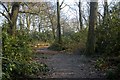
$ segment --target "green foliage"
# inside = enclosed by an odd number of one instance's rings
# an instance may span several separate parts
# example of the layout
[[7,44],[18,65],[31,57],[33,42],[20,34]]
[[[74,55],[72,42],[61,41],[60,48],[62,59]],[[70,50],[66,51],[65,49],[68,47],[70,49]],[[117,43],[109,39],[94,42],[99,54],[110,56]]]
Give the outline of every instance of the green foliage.
[[115,69],[109,69],[107,72],[107,78],[110,80],[118,80],[120,77],[120,65],[119,63]]
[[102,70],[102,71],[107,69],[108,68],[108,64],[107,64],[105,59],[101,58],[97,59],[96,62],[95,66],[98,70]]
[[115,75],[116,77],[115,72],[115,71],[111,69],[112,70],[107,71],[107,78],[110,80],[116,80]]
[[43,64],[39,64],[35,61],[33,61],[32,56],[33,50],[32,52],[31,43],[32,40],[29,34],[25,31],[20,32],[19,30],[16,35],[17,36],[12,36],[6,33],[7,32],[3,30],[2,34],[3,46],[2,48],[3,52],[2,68],[3,74],[3,80],[16,80],[21,77],[30,77],[30,76],[35,74],[39,72],[45,71],[47,68],[45,67],[47,66]]
[[64,46],[62,44],[56,43],[54,43],[47,49],[59,51],[64,50],[65,50]]
[[51,31],[40,32],[34,31],[36,32],[32,32],[31,35],[32,39],[34,39],[34,41],[39,41],[48,42],[52,42],[53,41],[53,37]]
[[74,49],[76,51],[77,50],[82,53],[84,53],[86,47],[87,33],[88,32],[85,28],[84,30],[79,31],[81,32],[73,33],[75,34],[71,35],[71,38],[73,42],[70,43],[71,44],[72,43],[74,45],[71,45],[71,46],[74,52]]
[[118,80],[120,76],[120,57],[111,57],[113,58],[109,57],[110,58],[106,57],[102,58],[102,57],[96,60],[95,68],[101,71],[105,71],[106,72],[106,76],[108,79],[109,80]]
[[97,40],[96,41],[96,51],[100,53],[104,53],[104,55],[109,56],[107,55],[112,56],[116,56],[120,55],[120,36],[119,38],[120,34],[120,22],[119,24],[120,20],[118,13],[119,15],[118,10],[119,9],[115,10],[114,9],[111,11],[114,11],[110,14],[109,15],[106,20],[107,21],[103,23],[105,24],[102,24],[97,28],[96,33]]
[[111,9],[109,13],[105,19],[103,23],[98,26],[96,32],[96,52],[101,54],[102,56],[103,54],[104,59],[98,60],[100,59],[98,59],[96,64],[98,69],[104,68],[102,67],[105,63],[106,69],[104,70],[107,70],[107,75],[108,79],[112,80],[116,80],[119,79],[120,75],[120,65],[119,67],[120,63],[119,59],[120,53],[120,22],[119,7],[116,3],[112,8],[111,6]]
[[87,35],[87,30],[82,30],[82,31],[74,33],[73,31],[71,34],[67,35],[67,34],[63,36],[62,37],[62,44],[59,44],[55,42],[48,48],[50,49],[57,50],[61,50],[74,51],[78,50],[82,52],[84,52],[85,48],[86,41]]

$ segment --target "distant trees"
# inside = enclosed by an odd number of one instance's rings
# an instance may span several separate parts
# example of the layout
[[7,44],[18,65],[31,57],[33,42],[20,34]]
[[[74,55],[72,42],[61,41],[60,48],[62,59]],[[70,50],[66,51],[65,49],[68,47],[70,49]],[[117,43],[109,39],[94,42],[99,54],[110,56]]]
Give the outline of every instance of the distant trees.
[[56,6],[48,3],[48,5],[46,5],[48,9],[47,10],[47,15],[50,22],[53,36],[53,39],[56,39],[56,34],[57,22],[57,17],[55,8]]
[[[86,53],[90,55],[94,53],[95,47],[95,30],[97,18],[97,4],[98,6],[97,0],[95,1],[97,2],[90,2],[90,10],[89,21],[89,25],[88,34],[86,48]],[[91,1],[92,1],[93,0],[91,0]]]
[[30,32],[30,28],[31,20],[31,15],[28,13],[26,13],[26,18],[27,28]]
[[[82,4],[81,0],[73,7],[72,6],[65,3],[64,0],[60,3],[59,0],[57,0],[57,3],[46,2],[36,3],[20,3],[16,2],[12,3],[4,3],[0,2],[0,3],[4,9],[0,11],[0,15],[1,14],[8,20],[9,26],[8,33],[12,35],[15,34],[17,26],[16,25],[16,24],[20,26],[20,30],[22,30],[26,28],[29,32],[34,32],[39,33],[50,32],[50,33],[54,42],[54,39],[57,43],[61,44],[62,42],[62,35],[66,35],[79,32],[81,30],[85,31],[84,30],[83,26],[86,27],[86,32],[88,28],[88,36],[88,37],[86,45],[86,52],[90,54],[94,53],[95,47],[95,29],[99,28],[102,24],[102,27],[101,26],[101,30],[106,30],[106,35],[110,25],[107,24],[111,22],[107,20],[109,20],[113,19],[113,16],[110,15],[116,15],[114,11],[117,11],[114,9],[107,9],[110,8],[110,4],[108,8],[108,4],[107,0],[104,0],[104,6],[102,6],[103,14],[101,12],[97,12],[97,2],[90,2],[90,6],[88,1],[86,4],[88,5],[83,5]],[[63,11],[66,5],[67,5],[68,9],[68,11],[71,11],[71,13],[69,12],[64,13],[64,11]],[[97,13],[98,15],[99,24],[98,26],[97,24],[97,28],[96,27],[97,21]],[[83,8],[83,6],[87,7],[85,8]],[[89,26],[89,30],[88,27],[88,25]],[[105,28],[106,29],[102,29],[103,28]],[[76,7],[77,5],[77,9]],[[89,19],[88,17],[89,15]],[[118,16],[119,18],[119,15]],[[72,17],[69,17],[70,16]],[[17,21],[18,20],[20,21]],[[89,24],[88,23],[89,21]],[[104,27],[103,26],[104,24]]]

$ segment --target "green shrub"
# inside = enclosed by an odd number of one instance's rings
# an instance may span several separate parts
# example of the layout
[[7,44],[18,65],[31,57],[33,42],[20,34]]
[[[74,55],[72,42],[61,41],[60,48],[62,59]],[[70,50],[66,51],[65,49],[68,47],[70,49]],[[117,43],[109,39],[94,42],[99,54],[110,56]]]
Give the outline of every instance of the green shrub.
[[53,37],[51,31],[40,32],[34,31],[36,32],[31,32],[30,34],[33,40],[36,41],[48,42],[52,42],[53,41]]
[[65,48],[62,44],[56,43],[54,43],[47,49],[54,50],[58,51],[65,50]]
[[28,33],[23,31],[24,32],[20,32],[18,31],[16,35],[17,36],[12,36],[8,34],[4,31],[2,33],[2,37],[3,43],[2,41],[3,45],[2,47],[3,53],[2,68],[3,74],[3,78],[1,79],[6,80],[16,80],[21,77],[29,77],[36,74],[36,73],[45,71],[46,69],[47,71],[47,66],[42,64],[38,64],[35,60],[34,62],[32,58],[33,53],[32,55],[33,52],[31,46],[31,42],[32,40],[29,34]]
[[119,8],[114,9],[114,8],[111,9],[112,13],[110,14],[109,15],[105,21],[104,24],[102,24],[97,27],[96,34],[96,39],[97,37],[96,42],[96,51],[100,53],[106,55],[104,56],[109,56],[107,55],[112,56],[119,56],[120,54],[120,36],[119,38],[120,34],[120,25],[119,21],[120,23],[119,14]]
[[107,72],[107,78],[110,80],[118,80],[120,77],[120,62],[115,69],[109,69]]
[[100,58],[96,60],[95,68],[99,70],[104,71],[108,69],[108,64],[104,58]]
[[[101,24],[97,27],[96,32],[96,52],[103,56],[105,59],[104,58],[105,63],[109,64],[107,74],[108,79],[113,80],[117,80],[120,76],[120,66],[119,68],[120,63],[119,59],[120,53],[120,20],[119,16],[120,18],[119,11],[119,4],[114,4],[114,6],[112,6],[110,11],[108,15],[104,21],[105,22]],[[99,63],[102,64],[104,64],[104,62]]]
[[49,49],[56,50],[60,50],[73,51],[80,50],[78,51],[83,53],[85,49],[85,47],[87,36],[87,30],[86,29],[79,32],[73,33],[70,33],[72,34],[62,36],[62,44],[59,44],[55,42],[49,47]]
[[74,33],[68,36],[65,36],[63,39],[63,43],[68,50],[73,51],[78,51],[82,53],[84,53],[86,43],[87,37],[87,30],[85,29],[83,30],[82,30],[79,32]]

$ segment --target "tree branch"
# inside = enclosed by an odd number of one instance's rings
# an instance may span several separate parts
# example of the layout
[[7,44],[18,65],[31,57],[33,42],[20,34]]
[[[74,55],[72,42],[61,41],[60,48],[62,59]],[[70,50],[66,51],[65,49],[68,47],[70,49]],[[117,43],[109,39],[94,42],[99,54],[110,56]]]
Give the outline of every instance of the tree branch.
[[0,1],[0,3],[4,9],[5,9],[9,16],[10,18],[10,14],[8,10],[4,4]]
[[65,7],[64,5],[62,8],[60,6],[60,10],[61,10],[67,6],[65,3]]
[[4,13],[0,12],[0,14],[2,14],[8,21],[8,22],[12,23],[12,22],[9,17],[7,17]]
[[103,19],[103,16],[100,12],[96,12],[102,17]]
[[75,3],[79,8],[79,5],[76,1]]
[[35,15],[38,15],[38,13],[26,11],[19,11],[19,13],[27,13]]
[[60,6],[61,8],[65,0],[63,0]]

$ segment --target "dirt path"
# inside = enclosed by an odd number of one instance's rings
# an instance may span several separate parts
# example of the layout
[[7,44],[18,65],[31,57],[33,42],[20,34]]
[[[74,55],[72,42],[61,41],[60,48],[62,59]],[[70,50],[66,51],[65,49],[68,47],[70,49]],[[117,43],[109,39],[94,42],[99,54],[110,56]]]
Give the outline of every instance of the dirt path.
[[66,54],[62,52],[54,51],[47,50],[46,48],[42,49],[37,50],[38,55],[39,55],[37,59],[39,62],[43,62],[47,64],[50,69],[50,72],[44,77],[51,78],[104,78],[104,74],[105,75],[103,72],[97,71],[94,67],[94,60],[90,58],[85,57],[84,55],[74,54]]

